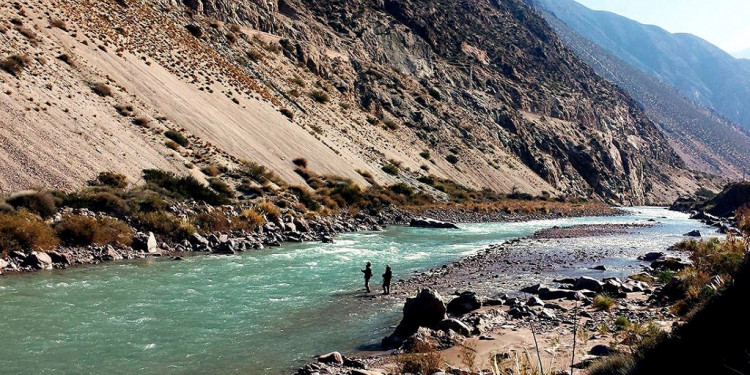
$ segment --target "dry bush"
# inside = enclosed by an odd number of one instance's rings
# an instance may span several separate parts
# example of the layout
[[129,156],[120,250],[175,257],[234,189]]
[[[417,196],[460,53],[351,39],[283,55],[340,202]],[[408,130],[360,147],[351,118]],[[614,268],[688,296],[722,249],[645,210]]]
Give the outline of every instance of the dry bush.
[[430,375],[442,370],[442,361],[440,355],[433,346],[428,343],[421,341],[415,342],[415,344],[412,352],[399,355],[396,359],[396,363],[399,367],[400,373],[406,373],[418,375]]
[[261,226],[265,224],[265,218],[259,213],[254,210],[249,209],[242,211],[241,216],[243,220],[247,222],[249,229],[254,229]]
[[309,97],[316,102],[323,104],[328,103],[330,99],[328,95],[328,94],[321,90],[314,90],[308,93],[308,97]]
[[170,213],[162,211],[151,211],[153,212],[138,213],[134,216],[133,220],[138,228],[144,231],[151,231],[167,237],[175,241],[181,241],[187,238],[196,232],[195,227],[191,224],[183,220],[176,217]]
[[1,69],[15,76],[19,76],[22,71],[26,68],[30,66],[32,60],[29,56],[23,55],[12,55],[0,61],[0,69]]
[[206,175],[211,177],[215,177],[219,175],[221,173],[220,172],[219,168],[213,165],[209,165],[201,169],[202,172]]
[[102,97],[107,97],[112,96],[112,92],[110,88],[107,84],[103,83],[91,83],[90,86],[91,90],[98,95]]
[[294,119],[294,113],[290,110],[286,108],[282,108],[280,111],[281,115],[282,114],[289,119],[292,120]]
[[269,221],[276,221],[280,219],[280,212],[278,207],[272,203],[268,201],[264,201],[257,204],[256,211],[260,214],[264,215]]
[[0,254],[5,256],[12,251],[47,250],[52,249],[59,244],[59,240],[52,229],[37,216],[27,212],[22,212],[18,213],[0,213]]
[[64,31],[68,31],[67,25],[66,24],[63,20],[56,18],[49,18],[49,23],[51,27],[58,28]]
[[164,133],[165,137],[166,137],[179,145],[183,147],[187,147],[188,146],[190,142],[189,141],[185,136],[178,132],[174,130],[169,130]]
[[128,186],[128,182],[126,176],[118,173],[112,172],[101,172],[94,181],[90,181],[89,185],[96,186],[105,186],[114,188],[119,189],[123,189]]
[[137,126],[144,127],[149,127],[151,120],[146,117],[137,117],[132,120],[132,123]]
[[165,143],[165,145],[166,147],[175,151],[178,151],[180,147],[177,143],[171,140],[167,140]]
[[235,194],[233,189],[225,182],[218,178],[212,178],[208,180],[210,189],[211,188],[218,193],[224,196],[229,198],[233,198]]
[[192,218],[192,223],[204,233],[206,234],[214,232],[223,232],[225,233],[231,231],[233,228],[232,222],[219,210],[212,210],[214,211],[199,214]]
[[21,194],[10,198],[5,201],[16,209],[23,208],[31,212],[44,218],[52,217],[57,211],[58,200],[48,191],[43,190],[30,194]]
[[65,216],[62,221],[55,225],[55,230],[58,236],[65,244],[73,246],[104,245],[115,245],[126,246],[132,244],[133,234],[133,230],[125,223],[116,219],[108,218],[101,218],[95,219],[90,217],[78,215]]
[[307,168],[308,166],[308,162],[306,158],[301,157],[292,160],[293,164],[299,167],[303,168]]
[[595,296],[592,305],[596,310],[601,311],[610,310],[615,306],[615,301],[611,298],[602,294]]
[[202,38],[203,34],[203,32],[199,25],[192,24],[187,24],[189,25],[185,25],[185,29],[192,35],[197,38]]

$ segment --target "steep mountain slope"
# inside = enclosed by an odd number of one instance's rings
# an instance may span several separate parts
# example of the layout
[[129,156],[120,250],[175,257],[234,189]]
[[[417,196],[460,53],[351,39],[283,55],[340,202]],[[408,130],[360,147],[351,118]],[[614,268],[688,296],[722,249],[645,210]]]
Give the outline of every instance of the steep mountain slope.
[[592,41],[625,62],[650,75],[674,87],[685,96],[698,103],[714,110],[731,120],[750,129],[750,61],[736,59],[727,53],[699,38],[689,34],[672,34],[656,26],[644,25],[613,13],[591,10],[572,0],[538,0],[544,7],[577,33]]
[[578,34],[549,12],[543,11],[543,15],[565,43],[571,48],[603,77],[623,88],[639,102],[651,119],[659,125],[689,168],[734,179],[741,177],[744,171],[750,170],[750,137],[749,132],[714,112],[684,97],[672,87],[624,62],[591,41]]
[[[366,185],[357,170],[369,171],[381,184],[402,181],[428,189],[415,178],[428,173],[477,188],[600,197],[627,203],[667,202],[683,192],[696,190],[696,181],[659,131],[626,94],[599,77],[560,42],[541,17],[521,1],[327,1],[202,1],[148,0],[58,1],[34,0],[27,5],[1,3],[3,59],[25,60],[19,70],[0,73],[1,123],[16,155],[28,155],[37,166],[4,154],[0,180],[4,191],[44,184],[67,188],[83,182],[99,168],[123,171],[136,180],[140,168],[153,166],[201,176],[200,167],[210,164],[236,165],[243,158],[265,165],[293,184],[305,183],[294,171],[293,158],[305,157],[316,172],[346,176]],[[192,140],[187,147],[164,146],[166,129],[178,130]],[[398,177],[385,173],[380,167],[390,163],[401,166]],[[111,89],[111,95],[96,88],[103,82]]]

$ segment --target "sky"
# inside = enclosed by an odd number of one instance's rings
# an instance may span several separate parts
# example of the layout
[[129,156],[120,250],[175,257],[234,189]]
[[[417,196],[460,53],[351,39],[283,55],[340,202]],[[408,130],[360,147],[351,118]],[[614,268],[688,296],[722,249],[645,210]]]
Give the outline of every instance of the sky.
[[690,33],[702,38],[730,53],[733,53],[750,48],[750,0],[575,0],[592,9],[609,11],[646,24],[657,25],[673,33]]

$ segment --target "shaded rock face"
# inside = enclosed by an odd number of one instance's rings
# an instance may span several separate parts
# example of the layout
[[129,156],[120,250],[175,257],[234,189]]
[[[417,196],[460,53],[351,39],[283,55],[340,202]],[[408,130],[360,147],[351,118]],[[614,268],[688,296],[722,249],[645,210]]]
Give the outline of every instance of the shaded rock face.
[[[535,173],[554,188],[571,195],[586,196],[597,195],[611,202],[634,203],[677,198],[656,198],[683,164],[654,124],[647,119],[637,104],[621,90],[600,78],[560,42],[542,18],[523,1],[392,0],[369,2],[350,0],[321,1],[303,0],[284,0],[275,5],[262,1],[213,0],[189,0],[188,6],[214,17],[278,35],[285,42],[284,55],[293,63],[308,67],[343,93],[357,100],[364,109],[378,118],[397,118],[420,138],[440,149],[449,149],[460,143],[488,155],[507,155]],[[341,51],[347,58],[322,51]]]
[[382,345],[387,348],[397,347],[408,337],[417,332],[420,327],[436,329],[445,318],[447,309],[443,299],[438,293],[430,289],[423,289],[413,298],[408,298],[404,306],[403,313],[403,317],[393,334],[383,339]]
[[468,292],[463,292],[463,293],[449,302],[447,306],[447,312],[452,315],[457,316],[463,315],[469,312],[479,309],[481,306],[481,302],[475,293],[466,291]]

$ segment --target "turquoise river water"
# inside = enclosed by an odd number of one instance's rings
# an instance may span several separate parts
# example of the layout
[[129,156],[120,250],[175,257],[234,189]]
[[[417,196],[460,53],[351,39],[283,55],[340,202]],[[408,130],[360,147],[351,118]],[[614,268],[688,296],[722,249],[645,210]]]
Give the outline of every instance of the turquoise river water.
[[[651,217],[661,224],[634,234],[605,237],[601,240],[577,240],[575,245],[591,252],[606,246],[622,247],[630,255],[663,249],[682,238],[681,234],[693,229],[707,229],[685,215],[654,208],[633,208],[627,216],[578,218],[512,223],[463,224],[460,230],[431,230],[397,227],[376,233],[355,233],[338,236],[334,244],[307,243],[231,256],[193,256],[181,261],[162,259],[115,263],[22,275],[0,277],[0,374],[280,374],[289,373],[312,355],[337,350],[349,352],[380,341],[399,320],[401,300],[357,298],[361,292],[361,269],[367,260],[373,261],[376,285],[385,263],[390,263],[397,279],[471,255],[491,244],[529,235],[542,228],[597,223],[642,223]],[[626,258],[603,260],[629,271],[640,266],[640,262]],[[580,272],[585,273],[589,264],[580,264]]]

